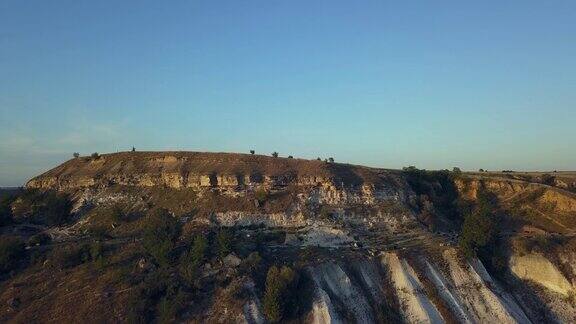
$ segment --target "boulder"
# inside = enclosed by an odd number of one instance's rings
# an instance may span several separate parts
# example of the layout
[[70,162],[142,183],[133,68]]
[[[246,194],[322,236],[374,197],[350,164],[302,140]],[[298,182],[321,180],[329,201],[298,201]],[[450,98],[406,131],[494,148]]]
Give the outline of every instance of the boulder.
[[235,267],[239,266],[242,260],[233,253],[232,253],[228,255],[223,259],[223,261],[224,265],[228,267]]

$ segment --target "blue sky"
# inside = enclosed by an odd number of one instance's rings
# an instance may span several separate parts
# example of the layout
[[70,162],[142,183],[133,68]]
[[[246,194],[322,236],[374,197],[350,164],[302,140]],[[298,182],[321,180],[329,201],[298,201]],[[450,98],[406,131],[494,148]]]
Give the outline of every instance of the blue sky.
[[309,158],[333,156],[337,161],[396,168],[411,164],[423,168],[504,169],[531,170],[576,169],[576,5],[575,1],[311,1],[96,1],[42,1],[0,0],[0,186],[20,185],[29,178],[71,157],[71,153],[112,152],[135,147],[140,150],[255,151],[264,155],[276,150],[282,155]]

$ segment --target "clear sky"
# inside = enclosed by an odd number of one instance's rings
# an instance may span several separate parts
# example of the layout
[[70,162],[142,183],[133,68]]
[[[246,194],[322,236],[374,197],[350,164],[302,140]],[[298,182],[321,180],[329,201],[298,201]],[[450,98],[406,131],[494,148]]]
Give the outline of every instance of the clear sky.
[[264,155],[276,150],[282,155],[309,158],[333,156],[337,161],[394,168],[410,165],[430,169],[448,168],[538,170],[576,170],[576,1],[534,0],[502,1],[378,1],[364,0],[166,1],[0,0],[0,186],[22,185],[29,178],[71,157],[72,153],[111,152],[130,149],[134,145],[138,150],[255,151]]

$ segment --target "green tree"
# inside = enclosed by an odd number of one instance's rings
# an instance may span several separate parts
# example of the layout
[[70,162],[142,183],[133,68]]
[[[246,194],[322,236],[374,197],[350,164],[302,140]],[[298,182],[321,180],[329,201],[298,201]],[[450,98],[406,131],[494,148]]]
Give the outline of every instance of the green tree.
[[205,237],[201,235],[198,235],[194,237],[193,243],[189,250],[184,254],[181,260],[179,268],[180,273],[183,278],[188,284],[193,285],[195,281],[199,267],[201,266],[206,257],[206,252],[208,247],[208,243]]
[[218,232],[216,236],[216,238],[217,252],[220,257],[224,257],[229,254],[232,250],[233,244],[233,236],[230,230],[226,228],[221,228]]
[[143,240],[143,245],[145,249],[154,259],[160,266],[165,266],[171,263],[172,259],[172,251],[175,245],[176,240],[180,234],[181,227],[178,221],[165,209],[156,209],[148,214],[144,227]]
[[480,252],[486,254],[492,254],[490,250],[497,238],[498,226],[500,220],[495,196],[480,189],[477,199],[477,205],[472,212],[466,215],[464,221],[460,238],[459,245],[462,251],[467,258],[477,257]]
[[266,281],[266,286],[264,298],[263,302],[264,312],[265,315],[269,321],[274,323],[279,322],[282,316],[281,303],[280,299],[281,291],[280,270],[275,266],[271,266],[268,271]]
[[285,315],[286,311],[285,307],[291,299],[291,290],[295,281],[296,273],[290,268],[285,266],[279,269],[275,265],[269,268],[267,275],[265,293],[263,303],[264,313],[268,320],[273,323],[280,322]]

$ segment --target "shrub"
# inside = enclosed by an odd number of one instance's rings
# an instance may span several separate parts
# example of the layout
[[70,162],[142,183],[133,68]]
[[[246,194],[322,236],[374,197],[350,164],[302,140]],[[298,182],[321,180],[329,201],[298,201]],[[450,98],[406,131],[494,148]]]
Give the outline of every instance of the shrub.
[[156,209],[149,213],[144,226],[143,241],[143,245],[146,251],[153,257],[158,265],[165,266],[171,263],[172,259],[172,252],[176,240],[180,233],[181,227],[178,221],[170,215],[168,211],[164,209]]
[[76,159],[80,157],[80,154],[78,152],[74,152],[73,155],[74,158]]
[[150,286],[146,284],[142,284],[131,290],[127,303],[127,323],[147,323],[151,322],[153,315],[153,309],[154,303],[153,296],[157,294],[157,290],[156,286]]
[[100,158],[100,157],[99,153],[95,152],[91,154],[91,158],[95,160]]
[[119,223],[123,221],[126,218],[124,213],[121,207],[117,205],[116,205],[112,207],[110,211],[110,218],[113,223]]
[[329,207],[325,205],[322,205],[322,207],[320,209],[319,215],[320,219],[328,219],[331,217],[332,213],[332,209]]
[[60,225],[67,222],[70,217],[70,213],[72,206],[68,195],[56,192],[52,190],[48,191],[26,190],[20,195],[19,199],[14,202],[14,217],[19,218],[24,218],[35,223],[45,224],[51,226]]
[[174,323],[177,315],[179,311],[183,308],[185,299],[185,293],[180,289],[174,294],[168,294],[162,297],[158,305],[158,319],[159,323]]
[[111,237],[107,226],[97,225],[99,226],[94,226],[88,229],[88,234],[94,238],[96,240],[102,241],[103,240],[108,239]]
[[257,189],[254,194],[257,201],[261,204],[263,204],[268,198],[268,192],[264,189]]
[[21,239],[14,237],[2,237],[0,240],[0,275],[4,275],[17,267],[20,260],[22,260],[25,254],[25,246]]
[[2,197],[0,201],[0,226],[4,226],[9,224],[12,223],[12,216],[13,218],[11,207],[12,199],[9,197]]
[[278,152],[273,152],[271,155],[275,158],[277,158],[279,156]]
[[253,155],[255,154],[255,151],[254,150],[250,150],[250,154]]
[[45,214],[48,225],[60,225],[68,221],[70,216],[70,212],[72,208],[72,204],[67,196],[60,195],[52,192],[45,198],[46,204]]
[[291,291],[295,285],[296,273],[290,268],[285,266],[279,269],[275,266],[269,268],[266,279],[266,285],[263,303],[264,313],[268,320],[273,323],[280,322],[285,314],[285,307],[292,296]]
[[247,258],[242,261],[240,268],[241,272],[245,273],[246,274],[251,274],[255,272],[259,269],[261,265],[262,259],[259,253],[257,252],[253,252],[249,254]]
[[44,245],[50,242],[51,240],[50,236],[44,233],[40,233],[35,235],[34,235],[29,239],[28,244],[32,246],[37,245]]
[[154,315],[157,315],[158,322],[162,323],[173,322],[177,315],[183,308],[186,295],[179,287],[179,282],[172,276],[168,272],[160,270],[149,275],[136,287],[132,290],[129,296],[127,306],[128,315],[127,320],[128,323],[148,323],[153,322]]
[[453,169],[453,173],[457,174],[461,174],[462,172],[460,168],[458,167],[454,167]]
[[71,246],[59,247],[52,251],[51,259],[57,267],[62,269],[74,267],[86,262],[91,259],[90,252],[90,246],[87,244],[82,244],[78,246]]
[[329,157],[328,160],[329,163],[334,163],[334,158],[333,157]]
[[321,158],[319,157],[318,156],[316,160],[318,161],[321,161]]
[[101,269],[105,267],[107,263],[106,259],[104,255],[104,247],[102,243],[100,242],[95,242],[90,245],[90,256],[96,267],[96,268]]
[[291,155],[288,156],[289,159],[293,159],[293,156]]
[[217,234],[216,237],[217,252],[220,257],[224,257],[229,254],[232,250],[233,244],[233,236],[230,230],[226,228],[221,228]]
[[549,174],[543,174],[540,179],[541,183],[552,186],[555,184],[555,177]]

